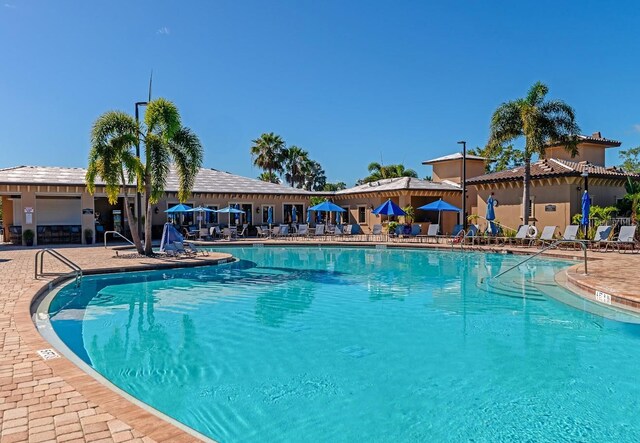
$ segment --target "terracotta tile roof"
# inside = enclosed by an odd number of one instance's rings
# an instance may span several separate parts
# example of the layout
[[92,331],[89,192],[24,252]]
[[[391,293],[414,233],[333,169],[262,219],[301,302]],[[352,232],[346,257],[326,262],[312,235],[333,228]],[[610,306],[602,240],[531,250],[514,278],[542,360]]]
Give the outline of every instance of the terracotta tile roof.
[[[597,144],[609,147],[617,147],[621,146],[621,142],[616,140],[609,139],[602,137],[600,132],[595,132],[591,136],[585,135],[579,135],[575,136],[580,140],[580,143],[586,143]],[[562,143],[552,143],[548,145],[549,147],[560,146]]]
[[[541,159],[531,164],[531,175],[532,179],[553,177],[570,176],[578,176],[587,170],[590,176],[599,177],[624,178],[630,175],[635,178],[639,176],[625,173],[622,169],[615,167],[606,167],[591,164],[585,161],[576,162],[553,158],[548,159]],[[523,165],[515,168],[488,174],[472,178],[467,180],[467,184],[476,184],[507,181],[518,181],[523,179],[524,169]]]

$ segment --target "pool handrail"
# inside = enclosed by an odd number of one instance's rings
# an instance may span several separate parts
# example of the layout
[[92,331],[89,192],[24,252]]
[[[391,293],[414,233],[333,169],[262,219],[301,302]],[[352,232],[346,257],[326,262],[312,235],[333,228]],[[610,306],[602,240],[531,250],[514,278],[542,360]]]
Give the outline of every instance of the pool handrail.
[[44,260],[45,254],[49,254],[63,264],[72,270],[71,274],[75,275],[76,285],[79,284],[83,274],[81,267],[54,249],[48,248],[44,248],[36,253],[34,271],[34,278],[37,280],[39,276],[45,276],[44,269]]
[[588,275],[587,254],[587,241],[583,240],[567,240],[561,239],[556,241],[534,254],[519,262],[515,265],[511,267],[506,270],[501,272],[495,276],[489,278],[496,279],[500,277],[510,271],[518,267],[522,264],[530,260],[546,251],[559,245],[564,243],[579,244],[583,250],[584,254],[584,275]]
[[135,244],[134,243],[119,232],[117,231],[112,231],[114,230],[110,231],[106,231],[104,234],[104,244],[105,250],[107,247],[107,236],[108,234],[112,234],[116,235],[120,237],[129,243],[130,245],[135,246]]

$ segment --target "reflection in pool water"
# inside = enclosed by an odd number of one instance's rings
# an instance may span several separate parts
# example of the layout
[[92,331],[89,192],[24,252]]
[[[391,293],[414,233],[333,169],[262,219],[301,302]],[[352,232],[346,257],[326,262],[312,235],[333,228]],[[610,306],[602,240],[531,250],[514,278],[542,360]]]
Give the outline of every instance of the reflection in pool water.
[[519,257],[487,254],[427,251],[315,248],[233,248],[232,253],[243,260],[233,264],[196,269],[85,277],[80,290],[66,285],[49,306],[54,329],[70,348],[101,374],[136,397],[201,432],[223,442],[276,441],[639,441],[640,425],[635,419],[640,393],[634,371],[640,367],[639,326],[611,321],[567,306],[548,296],[566,293],[553,285],[553,277],[567,262],[534,260],[490,286],[485,279],[516,263]]

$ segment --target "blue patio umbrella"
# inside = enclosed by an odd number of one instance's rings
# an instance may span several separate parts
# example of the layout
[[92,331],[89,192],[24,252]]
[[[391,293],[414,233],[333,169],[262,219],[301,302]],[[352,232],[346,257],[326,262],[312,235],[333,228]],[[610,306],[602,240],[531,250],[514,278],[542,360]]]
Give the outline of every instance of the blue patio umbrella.
[[329,201],[325,201],[321,203],[310,208],[309,209],[317,212],[317,219],[316,223],[322,223],[322,217],[321,212],[327,212],[325,213],[334,212],[340,213],[341,212],[346,212],[346,210],[335,204]]
[[164,211],[166,213],[183,213],[191,211],[192,208],[186,205],[182,204],[178,204]]
[[268,207],[268,213],[267,222],[270,226],[273,222],[273,207],[271,206]]
[[309,207],[307,210],[306,223],[309,224],[311,223],[311,210]]
[[229,214],[229,218],[228,222],[230,226],[231,222],[231,214],[244,214],[245,212],[234,207],[229,206],[224,208],[215,211],[215,212],[220,213],[225,213]]
[[336,215],[336,223],[337,225],[341,224],[341,216],[340,212],[337,212]]
[[329,201],[325,201],[321,203],[310,208],[310,210],[314,211],[333,212],[345,212],[345,209],[344,209],[337,205]]
[[197,206],[199,207],[191,208],[187,211],[185,212],[198,212],[200,215],[199,224],[199,228],[202,228],[202,215],[205,213],[211,213],[216,212],[215,210],[201,206]]
[[584,227],[585,231],[585,237],[586,237],[589,221],[591,201],[590,197],[586,189],[583,195],[581,204],[582,208],[582,216],[581,223]]
[[296,205],[292,206],[292,223],[296,223],[297,221],[297,210],[295,206]]
[[166,213],[168,213],[172,215],[189,212],[191,209],[191,207],[183,204],[178,204],[164,211]]
[[489,233],[490,231],[493,235],[497,235],[497,231],[496,227],[492,221],[495,220],[495,213],[494,208],[495,200],[494,200],[492,195],[490,195],[487,201],[487,209],[485,218],[488,222],[489,228]]
[[441,199],[438,200],[423,206],[416,208],[420,210],[431,211],[438,211],[438,225],[440,224],[441,212],[445,211],[446,212],[459,212],[462,210],[446,202]]
[[380,214],[389,216],[391,215],[402,216],[406,215],[405,211],[397,205],[389,198],[387,201],[373,210],[372,213],[378,215]]

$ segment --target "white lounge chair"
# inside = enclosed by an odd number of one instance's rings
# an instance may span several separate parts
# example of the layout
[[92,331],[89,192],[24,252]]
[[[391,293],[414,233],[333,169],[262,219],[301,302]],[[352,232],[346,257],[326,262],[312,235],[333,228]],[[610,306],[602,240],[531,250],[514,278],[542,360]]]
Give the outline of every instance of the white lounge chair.
[[606,246],[605,251],[607,251],[610,245],[614,250],[617,249],[620,253],[622,245],[626,247],[630,246],[633,253],[638,242],[637,242],[635,238],[636,228],[635,224],[631,226],[622,226],[618,234],[618,238],[616,240],[607,242]]
[[541,247],[545,247],[546,245],[551,244],[554,240],[555,234],[558,226],[545,226],[539,238],[531,241],[534,242],[539,243]]
[[612,232],[612,226],[602,225],[597,227],[594,237],[590,242],[590,244],[593,249],[600,248],[608,242]]
[[383,226],[380,224],[375,224],[373,227],[371,236],[380,238],[378,239],[381,240],[382,240],[383,234]]
[[304,237],[308,236],[309,232],[309,225],[307,224],[300,224],[298,227],[298,229],[296,235],[298,237]]
[[428,228],[427,232],[425,236],[419,236],[424,238],[428,241],[432,239],[436,242],[437,242],[439,237],[438,237],[440,226],[439,224],[430,224]]
[[320,224],[315,226],[314,236],[318,237],[321,236],[325,237],[325,226],[324,224]]
[[[577,240],[578,230],[579,232],[580,226],[578,225],[567,225],[561,239],[562,241],[572,242]],[[564,243],[564,245],[570,244],[574,248],[578,248],[578,243]],[[563,245],[563,242],[558,244],[559,247]]]

